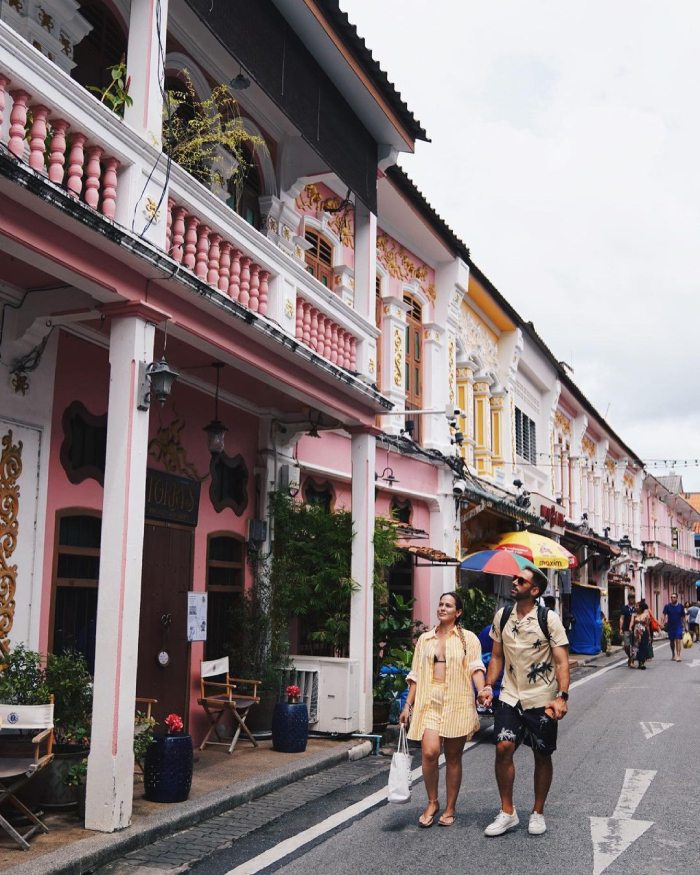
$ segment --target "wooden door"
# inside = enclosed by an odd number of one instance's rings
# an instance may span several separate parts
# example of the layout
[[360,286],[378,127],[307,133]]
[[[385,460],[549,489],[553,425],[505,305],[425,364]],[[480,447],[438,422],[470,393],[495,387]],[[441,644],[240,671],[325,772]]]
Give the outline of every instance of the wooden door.
[[[191,587],[192,575],[194,530],[188,528],[146,520],[144,531],[144,538],[137,688],[136,696],[158,699],[152,713],[159,724],[158,731],[164,731],[164,718],[172,712],[182,717],[186,726],[189,701],[189,670],[190,648],[187,639],[187,594]],[[169,654],[169,663],[164,666],[159,663],[158,655],[162,650]]]

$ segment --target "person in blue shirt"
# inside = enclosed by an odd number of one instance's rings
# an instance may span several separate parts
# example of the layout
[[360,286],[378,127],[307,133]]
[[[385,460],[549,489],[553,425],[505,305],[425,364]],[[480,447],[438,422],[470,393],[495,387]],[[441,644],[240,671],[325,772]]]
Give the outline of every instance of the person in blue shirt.
[[677,593],[671,593],[671,602],[665,605],[663,612],[665,617],[664,628],[668,633],[672,656],[673,661],[681,662],[681,644],[685,623],[686,612],[682,604],[678,602],[678,597]]
[[696,642],[700,641],[700,620],[698,616],[700,612],[700,607],[696,602],[690,605],[686,604],[686,610],[688,617],[688,630]]
[[634,592],[628,592],[628,604],[623,607],[620,613],[619,627],[619,631],[623,641],[624,650],[629,660],[631,656],[632,636],[632,619],[636,609],[636,598]]

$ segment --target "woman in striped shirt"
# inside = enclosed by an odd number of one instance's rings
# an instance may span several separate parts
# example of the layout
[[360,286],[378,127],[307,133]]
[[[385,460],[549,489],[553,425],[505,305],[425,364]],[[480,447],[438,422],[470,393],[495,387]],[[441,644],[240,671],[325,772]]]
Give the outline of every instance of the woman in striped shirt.
[[438,626],[419,637],[413,659],[412,670],[408,676],[409,690],[405,706],[400,716],[400,723],[405,726],[413,709],[408,738],[421,741],[423,775],[429,803],[419,819],[419,826],[431,827],[440,809],[438,798],[438,762],[441,746],[445,746],[447,803],[437,825],[449,827],[455,823],[455,808],[462,777],[462,755],[465,743],[479,728],[473,683],[478,692],[483,688],[485,673],[479,640],[472,632],[462,629],[458,622],[463,610],[462,600],[456,592],[447,592],[440,597],[437,613]]

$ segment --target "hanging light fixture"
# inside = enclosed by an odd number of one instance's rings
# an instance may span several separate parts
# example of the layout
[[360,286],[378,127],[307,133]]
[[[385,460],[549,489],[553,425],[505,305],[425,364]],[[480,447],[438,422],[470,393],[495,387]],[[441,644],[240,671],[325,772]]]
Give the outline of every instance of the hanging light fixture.
[[214,419],[203,429],[207,434],[207,442],[209,451],[212,456],[220,455],[224,450],[225,435],[228,430],[224,424],[218,419],[218,408],[219,386],[220,372],[223,367],[223,363],[212,363],[212,367],[216,368],[216,379]]
[[163,405],[171,393],[173,384],[179,375],[178,370],[170,367],[163,354],[160,362],[154,361],[147,365],[141,363],[139,367],[141,387],[140,400],[138,406],[139,410],[148,410],[153,396]]
[[242,68],[239,64],[239,74],[230,81],[230,88],[234,91],[240,91],[245,90],[250,87],[251,82],[250,79],[243,75]]
[[387,466],[383,471],[381,475],[381,479],[382,479],[390,486],[400,481],[395,476],[392,468]]
[[311,427],[310,431],[307,434],[308,437],[316,438],[320,438],[318,430],[320,423],[321,418],[321,414],[319,411],[317,417],[315,424],[312,418],[311,414],[309,414],[309,420]]

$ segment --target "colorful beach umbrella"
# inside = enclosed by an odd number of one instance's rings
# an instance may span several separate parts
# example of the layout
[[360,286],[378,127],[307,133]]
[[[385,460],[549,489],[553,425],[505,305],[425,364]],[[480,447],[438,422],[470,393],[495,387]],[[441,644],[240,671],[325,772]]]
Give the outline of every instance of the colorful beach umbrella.
[[512,552],[501,550],[487,550],[474,553],[466,557],[460,564],[460,569],[507,576],[518,575],[523,569],[529,569],[535,572],[540,573],[537,567],[525,557]]
[[496,550],[517,554],[529,560],[540,569],[550,568],[559,569],[575,568],[578,564],[575,556],[559,544],[550,538],[527,531],[509,533],[502,537],[495,546]]

